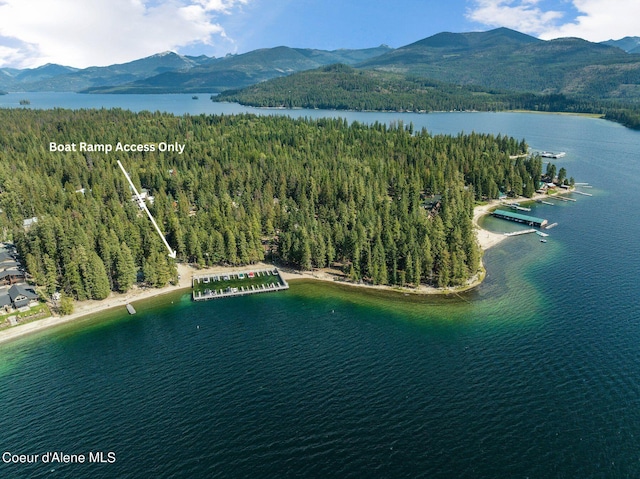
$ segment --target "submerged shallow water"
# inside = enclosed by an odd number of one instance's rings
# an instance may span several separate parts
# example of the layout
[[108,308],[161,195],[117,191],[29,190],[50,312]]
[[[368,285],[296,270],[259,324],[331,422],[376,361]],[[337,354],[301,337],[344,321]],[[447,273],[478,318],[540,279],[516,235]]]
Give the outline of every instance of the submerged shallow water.
[[[522,114],[453,114],[413,115],[352,113],[360,121],[388,121],[391,115],[438,132],[487,131],[525,137],[535,149],[566,151],[568,156],[555,162],[581,181],[593,182],[592,197],[573,196],[578,202],[533,206],[532,214],[559,223],[544,245],[535,234],[512,238],[486,253],[487,280],[474,291],[445,297],[417,297],[296,280],[286,292],[194,304],[182,293],[135,304],[139,314],[111,313],[6,345],[0,349],[0,400],[7,414],[0,416],[0,452],[39,454],[52,450],[81,455],[93,451],[116,452],[114,464],[0,464],[1,477],[253,477],[430,477],[640,477],[640,285],[638,198],[640,134],[604,121],[578,117]],[[512,224],[486,217],[485,226],[498,232],[513,229]]]

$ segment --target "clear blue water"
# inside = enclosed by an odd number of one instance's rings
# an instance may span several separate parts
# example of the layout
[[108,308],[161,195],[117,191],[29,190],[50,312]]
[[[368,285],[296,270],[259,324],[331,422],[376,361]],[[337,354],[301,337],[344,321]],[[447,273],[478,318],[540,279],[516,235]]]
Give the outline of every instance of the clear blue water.
[[[416,298],[308,282],[293,282],[288,292],[193,304],[181,293],[136,304],[138,315],[129,318],[124,311],[111,313],[6,345],[0,349],[0,402],[6,410],[0,417],[0,450],[19,453],[115,451],[115,464],[68,464],[0,465],[0,477],[136,478],[140,477],[353,478],[492,478],[497,477],[640,478],[640,274],[639,221],[640,134],[606,121],[571,116],[499,113],[386,114],[338,113],[355,121],[402,121],[440,133],[484,131],[524,137],[534,149],[567,151],[566,157],[555,162],[578,180],[594,184],[593,197],[575,196],[576,203],[534,206],[533,214],[559,223],[544,245],[535,234],[511,238],[485,255],[488,277],[479,288],[459,296]],[[202,102],[208,113],[241,107],[191,99],[189,94],[183,112],[198,113],[191,102]],[[497,231],[512,229],[513,225],[488,217],[484,225]],[[142,109],[148,97],[126,96],[133,110]],[[293,116],[338,115],[334,112],[295,110]]]

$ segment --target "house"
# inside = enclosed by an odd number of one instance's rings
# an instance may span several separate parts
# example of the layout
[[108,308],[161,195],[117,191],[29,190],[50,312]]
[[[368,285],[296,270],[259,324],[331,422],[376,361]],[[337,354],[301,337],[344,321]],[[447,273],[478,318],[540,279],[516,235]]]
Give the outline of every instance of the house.
[[5,271],[11,269],[17,269],[21,266],[20,263],[14,260],[9,259],[4,261],[0,260],[0,271]]
[[14,254],[6,250],[0,250],[0,263],[2,263],[6,261],[15,261]]
[[8,269],[0,272],[0,285],[10,285],[18,282],[22,282],[25,280],[25,276],[24,272],[14,269]]
[[8,293],[14,306],[17,309],[29,305],[30,302],[38,299],[38,295],[36,294],[34,289],[28,286],[22,285],[13,285],[8,291]]
[[144,209],[143,202],[147,202],[154,205],[155,197],[149,194],[149,190],[143,187],[139,192],[139,199],[136,194],[132,194],[131,201],[137,203],[140,209]]
[[31,228],[36,222],[37,224],[38,219],[37,217],[33,217],[31,218],[30,218],[23,220],[23,226],[25,230],[27,230]]
[[0,310],[4,310],[7,311],[11,308],[12,302],[10,296],[7,290],[3,289],[4,290],[0,290]]

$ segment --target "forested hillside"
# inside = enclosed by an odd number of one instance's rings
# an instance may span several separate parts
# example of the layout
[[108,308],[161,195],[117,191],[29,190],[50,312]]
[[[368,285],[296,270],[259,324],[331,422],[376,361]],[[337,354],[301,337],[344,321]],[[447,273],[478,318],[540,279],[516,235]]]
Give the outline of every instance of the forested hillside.
[[[202,264],[246,264],[267,258],[305,269],[339,263],[352,278],[382,284],[431,284],[442,286],[463,284],[479,267],[479,252],[471,222],[474,199],[497,197],[499,190],[531,195],[541,175],[541,158],[508,158],[526,151],[524,140],[486,135],[431,136],[427,131],[413,132],[411,126],[376,124],[370,127],[337,119],[293,120],[286,117],[224,116],[177,117],[158,113],[133,113],[121,110],[77,111],[0,110],[0,219],[5,237],[12,237],[36,282],[50,292],[60,289],[77,298],[103,298],[111,290],[126,291],[137,278],[157,287],[175,278],[175,267],[148,219],[138,208],[116,160],[122,160],[135,184],[148,189],[156,200],[150,208],[180,260]],[[48,152],[49,142],[69,143],[82,141],[95,144],[178,142],[187,144],[184,154],[155,152],[127,153]],[[25,232],[23,219],[37,217],[37,222]]]
[[599,114],[632,128],[640,128],[639,116],[640,107],[630,101],[626,103],[620,101],[558,94],[541,94],[522,92],[511,92],[479,87],[455,85],[422,78],[380,71],[360,70],[344,65],[336,64],[264,82],[239,90],[229,90],[211,97],[214,102],[228,101],[259,107],[308,108],[383,111],[415,111],[420,112],[443,111],[492,111],[521,110]]

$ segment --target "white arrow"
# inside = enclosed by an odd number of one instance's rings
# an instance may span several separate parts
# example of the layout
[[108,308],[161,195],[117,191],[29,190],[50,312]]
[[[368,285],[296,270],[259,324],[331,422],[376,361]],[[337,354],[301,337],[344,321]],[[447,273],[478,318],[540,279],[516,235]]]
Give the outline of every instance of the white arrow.
[[139,193],[135,187],[127,172],[120,161],[121,160],[116,160],[119,166],[123,172],[131,187],[135,193],[138,200],[139,204],[146,212],[165,245],[169,251],[169,255],[168,256],[175,260],[177,252],[171,248],[152,215],[148,209],[144,200]]

